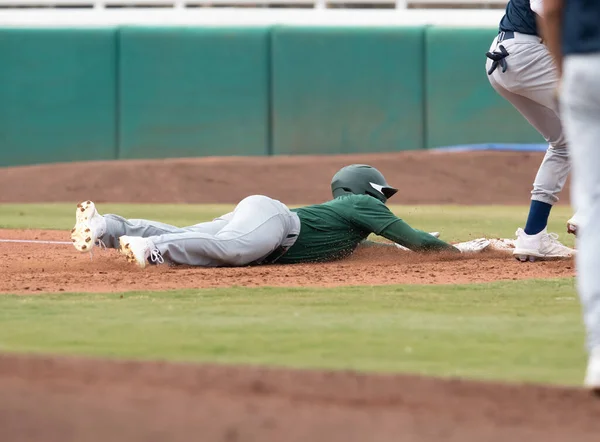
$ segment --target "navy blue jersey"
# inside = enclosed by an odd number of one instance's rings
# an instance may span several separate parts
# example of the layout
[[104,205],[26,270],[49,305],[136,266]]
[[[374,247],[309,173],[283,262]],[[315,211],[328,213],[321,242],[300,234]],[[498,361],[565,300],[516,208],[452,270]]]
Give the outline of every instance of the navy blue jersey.
[[510,31],[533,35],[538,35],[536,15],[531,9],[530,4],[530,0],[511,0],[507,3],[505,14],[502,19],[499,27],[500,31]]
[[562,40],[563,50],[564,54],[600,52],[600,0],[566,0],[564,10]]

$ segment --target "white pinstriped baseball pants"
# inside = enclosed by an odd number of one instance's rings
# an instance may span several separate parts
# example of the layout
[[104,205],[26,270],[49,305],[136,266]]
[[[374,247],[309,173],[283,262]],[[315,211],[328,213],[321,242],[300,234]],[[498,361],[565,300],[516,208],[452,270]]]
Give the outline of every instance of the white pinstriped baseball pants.
[[[558,200],[558,194],[562,191],[570,170],[570,163],[566,138],[562,126],[558,103],[555,93],[558,82],[557,72],[551,54],[538,37],[515,33],[515,37],[501,42],[509,54],[505,59],[508,66],[505,73],[499,66],[488,78],[491,84],[498,93],[512,104],[543,137],[550,144],[534,180],[531,199],[554,205]],[[497,50],[497,37],[493,41],[490,51]],[[490,68],[492,61],[487,59],[486,69]]]
[[119,248],[119,237],[124,235],[149,238],[167,262],[179,264],[206,267],[218,267],[241,266],[259,263],[281,248],[286,250],[294,244],[300,231],[300,221],[297,215],[289,210],[283,203],[262,195],[253,195],[242,200],[233,211],[210,222],[202,223],[187,227],[178,227],[154,221],[139,219],[126,219],[117,215],[108,214],[104,215],[107,225],[102,241],[110,248]]

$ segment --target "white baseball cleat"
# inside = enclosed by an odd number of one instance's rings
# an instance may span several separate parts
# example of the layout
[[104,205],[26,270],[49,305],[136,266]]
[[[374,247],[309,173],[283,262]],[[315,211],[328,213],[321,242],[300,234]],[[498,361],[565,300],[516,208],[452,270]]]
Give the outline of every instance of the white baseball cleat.
[[546,228],[537,234],[533,235],[526,234],[523,229],[519,228],[516,232],[517,237],[513,254],[517,259],[523,262],[530,261],[556,259],[567,259],[575,256],[576,251],[564,245],[558,241],[558,235],[554,233],[548,233]]
[[567,222],[567,232],[576,236],[577,236],[577,232],[580,224],[580,221],[577,216],[576,212]]
[[122,236],[119,238],[120,246],[120,251],[127,259],[131,263],[137,264],[140,268],[145,268],[149,260],[153,263],[160,264],[164,263],[164,260],[158,250],[149,239],[141,237]]
[[75,249],[81,252],[90,252],[96,244],[98,240],[106,231],[106,221],[97,211],[94,203],[88,200],[77,205],[76,214],[76,222],[74,227],[71,231],[71,238]]
[[584,386],[598,394],[600,391],[600,347],[596,347],[591,351],[588,359],[588,363],[585,377],[584,382]]

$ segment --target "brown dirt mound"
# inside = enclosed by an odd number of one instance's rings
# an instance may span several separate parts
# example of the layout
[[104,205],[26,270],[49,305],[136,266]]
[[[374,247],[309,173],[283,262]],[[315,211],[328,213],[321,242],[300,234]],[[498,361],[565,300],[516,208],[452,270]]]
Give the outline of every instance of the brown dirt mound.
[[[327,287],[349,285],[378,285],[411,283],[432,284],[466,283],[539,278],[570,277],[575,272],[572,260],[527,264],[519,263],[510,255],[495,253],[467,256],[450,256],[437,254],[425,255],[395,250],[365,249],[342,261],[316,265],[305,264],[297,265],[212,269],[159,266],[141,269],[131,265],[115,250],[94,250],[93,261],[88,254],[79,254],[69,245],[0,243],[0,293],[25,293],[70,291],[85,292],[114,292],[134,290],[154,290],[243,286],[300,286]],[[0,230],[0,238],[69,241],[69,232],[55,231]]]
[[22,441],[66,442],[168,440],[172,442],[196,440],[219,441],[329,441],[461,441],[545,441],[597,441],[600,430],[600,401],[583,390],[529,385],[506,385],[458,380],[442,380],[413,376],[359,374],[351,372],[329,372],[204,365],[105,361],[81,359],[0,355],[0,426],[3,440],[15,442]]
[[[332,176],[342,166],[353,163],[367,163],[379,168],[391,184],[401,189],[392,202],[407,204],[527,204],[534,176],[543,157],[541,153],[493,152],[451,153],[417,152],[399,152],[401,153],[323,156],[265,157],[243,158],[239,157],[124,161],[40,165],[0,169],[0,202],[72,202],[91,199],[97,202],[184,203],[236,203],[250,194],[265,194],[289,204],[303,204],[321,202],[330,198],[329,184]],[[569,202],[569,192],[567,187],[561,194],[561,202]]]

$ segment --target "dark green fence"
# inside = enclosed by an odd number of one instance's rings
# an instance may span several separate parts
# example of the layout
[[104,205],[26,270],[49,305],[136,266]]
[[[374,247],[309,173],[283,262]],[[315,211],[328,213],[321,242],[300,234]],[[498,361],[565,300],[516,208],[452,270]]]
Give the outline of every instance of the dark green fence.
[[117,156],[117,38],[115,29],[0,29],[0,165],[11,165],[82,160],[113,159]]
[[295,28],[283,27],[272,30],[272,114],[273,150],[274,154],[338,153],[392,151],[422,148],[424,121],[424,78],[423,74],[424,42],[424,28]]
[[82,160],[227,155],[314,154],[396,151],[475,143],[540,142],[544,141],[514,109],[493,91],[485,75],[485,54],[496,31],[492,29],[464,29],[428,27],[276,27],[224,28],[164,27],[158,28],[128,27],[100,29],[0,29],[0,166]]
[[426,104],[427,108],[425,148],[462,144],[495,143],[536,143],[545,141],[508,102],[497,94],[488,81],[485,65],[486,61],[485,53],[489,50],[496,33],[494,29],[468,29],[438,28],[434,27],[427,29],[424,74],[427,93]]
[[154,158],[213,155],[264,155],[268,153],[269,137],[269,33],[267,29],[180,28],[123,28],[119,35],[119,158]]

